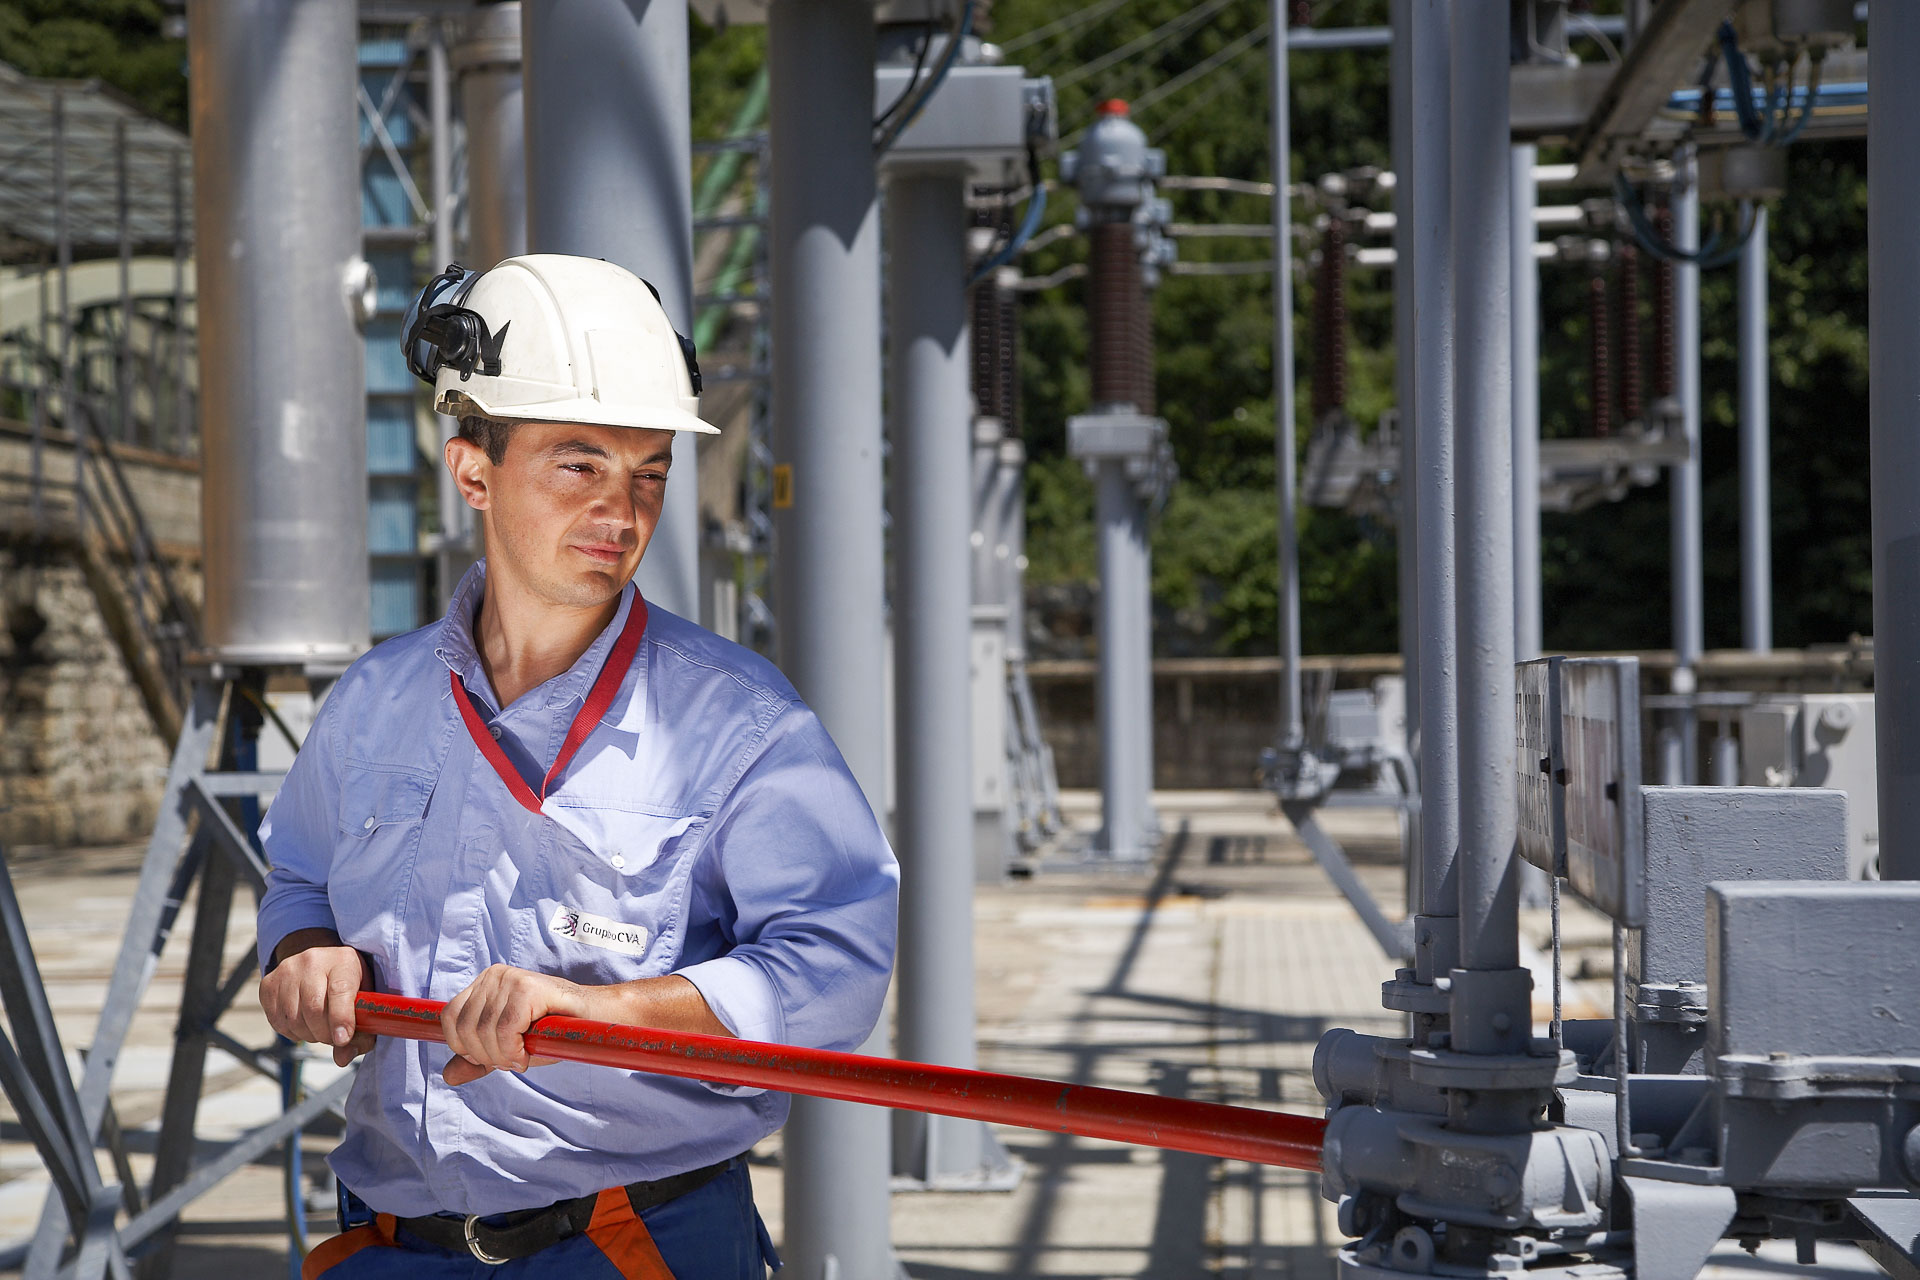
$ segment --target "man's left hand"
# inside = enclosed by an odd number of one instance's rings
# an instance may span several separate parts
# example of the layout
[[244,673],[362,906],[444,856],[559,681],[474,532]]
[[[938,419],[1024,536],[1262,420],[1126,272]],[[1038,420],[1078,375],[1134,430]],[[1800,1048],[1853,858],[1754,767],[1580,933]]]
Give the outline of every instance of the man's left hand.
[[504,965],[492,965],[447,1003],[441,1018],[446,1041],[455,1054],[442,1072],[446,1083],[457,1086],[476,1080],[496,1069],[520,1071],[557,1060],[529,1056],[523,1035],[535,1020],[550,1014],[578,1017],[589,1016],[587,990],[565,979]]

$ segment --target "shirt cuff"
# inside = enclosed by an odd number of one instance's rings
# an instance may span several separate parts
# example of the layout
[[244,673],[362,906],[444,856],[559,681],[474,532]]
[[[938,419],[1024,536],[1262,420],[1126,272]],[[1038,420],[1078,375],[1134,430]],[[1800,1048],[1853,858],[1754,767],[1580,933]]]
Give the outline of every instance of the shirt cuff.
[[[761,969],[750,961],[732,956],[721,956],[674,972],[694,984],[717,1019],[740,1039],[779,1043],[784,1031],[783,1011],[771,981]],[[722,1095],[745,1097],[765,1093],[765,1089],[703,1082],[704,1087]]]
[[274,951],[288,936],[303,929],[318,928],[337,931],[337,925],[326,897],[322,894],[309,900],[293,899],[262,904],[257,921],[258,957],[262,977],[271,971]]

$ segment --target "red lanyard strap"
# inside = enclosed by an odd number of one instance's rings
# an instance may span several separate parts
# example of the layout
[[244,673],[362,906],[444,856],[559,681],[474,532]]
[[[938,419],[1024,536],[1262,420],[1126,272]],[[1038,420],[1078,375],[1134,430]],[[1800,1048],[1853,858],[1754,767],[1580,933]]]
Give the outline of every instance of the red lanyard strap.
[[625,623],[565,739],[537,794],[528,786],[486,724],[458,671],[450,671],[451,686],[464,722],[474,742],[515,799],[530,812],[540,813],[545,796],[611,705],[636,654],[646,626],[647,605],[636,591]]

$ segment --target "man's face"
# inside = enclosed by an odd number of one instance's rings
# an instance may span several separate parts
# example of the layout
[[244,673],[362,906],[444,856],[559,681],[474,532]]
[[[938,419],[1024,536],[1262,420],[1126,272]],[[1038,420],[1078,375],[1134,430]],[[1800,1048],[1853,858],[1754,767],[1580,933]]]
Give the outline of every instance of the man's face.
[[660,516],[671,455],[673,432],[571,424],[524,423],[514,427],[502,462],[495,466],[477,446],[456,437],[447,447],[447,461],[469,505],[484,512],[490,577],[504,576],[546,602],[565,608],[595,608],[613,599],[633,577]]

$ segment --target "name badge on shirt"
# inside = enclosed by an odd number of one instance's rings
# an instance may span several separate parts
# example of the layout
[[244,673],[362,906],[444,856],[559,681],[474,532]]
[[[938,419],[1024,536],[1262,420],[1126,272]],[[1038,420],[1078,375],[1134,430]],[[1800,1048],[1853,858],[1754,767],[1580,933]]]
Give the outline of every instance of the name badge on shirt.
[[549,924],[554,935],[590,946],[642,958],[646,953],[649,939],[647,930],[641,926],[625,923],[570,907],[561,907]]

